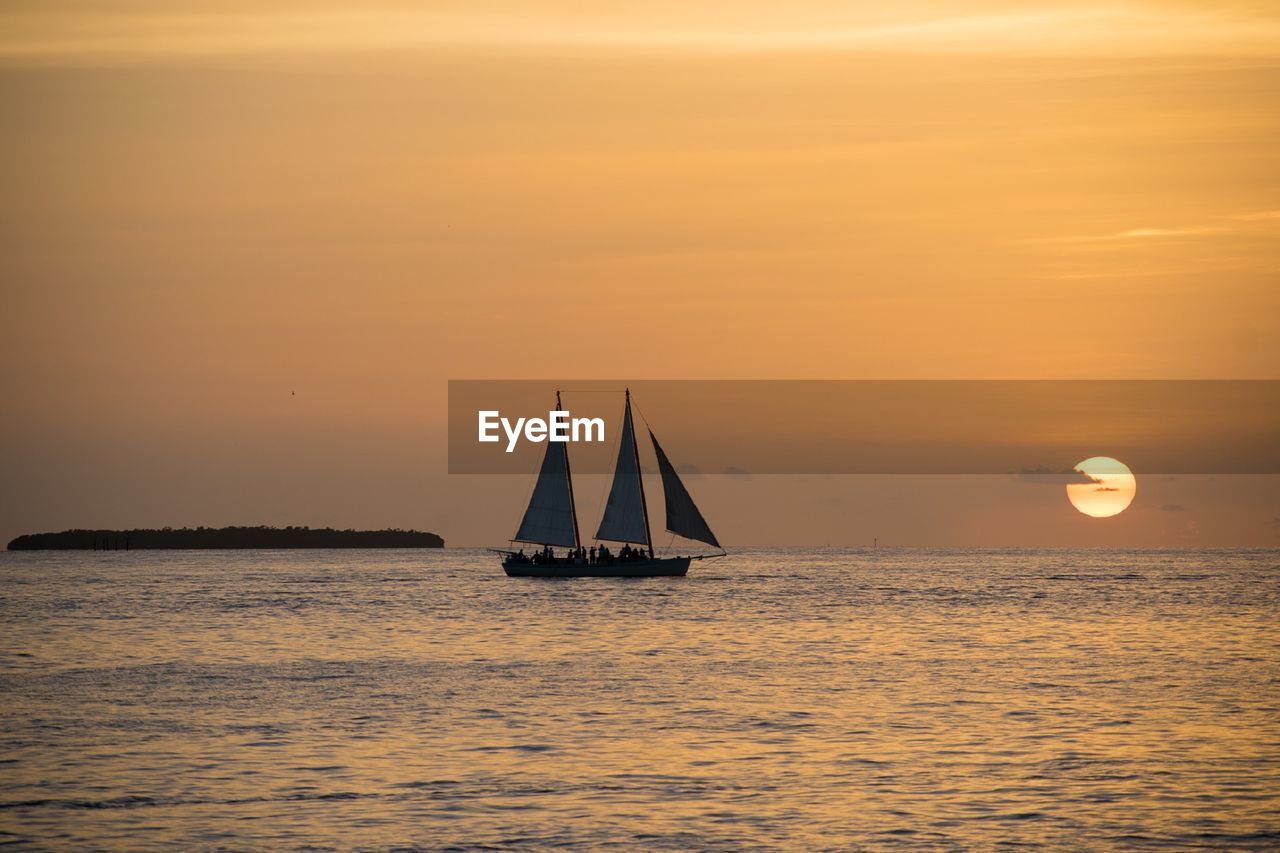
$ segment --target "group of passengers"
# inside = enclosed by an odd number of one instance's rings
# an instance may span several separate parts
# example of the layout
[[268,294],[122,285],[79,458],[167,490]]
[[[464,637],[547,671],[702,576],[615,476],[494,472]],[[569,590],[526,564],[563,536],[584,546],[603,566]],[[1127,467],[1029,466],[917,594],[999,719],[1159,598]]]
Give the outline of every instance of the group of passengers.
[[511,556],[513,562],[540,565],[572,564],[579,565],[599,565],[652,559],[652,554],[642,548],[634,548],[629,544],[625,544],[616,554],[605,545],[593,546],[589,548],[579,547],[567,550],[563,555],[557,555],[549,545],[527,556],[523,549]]

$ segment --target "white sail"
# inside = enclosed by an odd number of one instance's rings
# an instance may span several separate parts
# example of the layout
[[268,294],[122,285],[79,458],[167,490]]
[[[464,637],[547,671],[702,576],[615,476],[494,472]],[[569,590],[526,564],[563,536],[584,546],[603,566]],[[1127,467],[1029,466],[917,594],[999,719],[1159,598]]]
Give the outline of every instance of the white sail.
[[654,447],[663,482],[666,511],[666,529],[680,536],[705,543],[718,548],[722,548],[650,429],[649,434]]
[[628,395],[614,477],[600,526],[596,535],[599,540],[650,545],[640,468]]
[[518,531],[514,538],[517,541],[574,548],[579,545],[568,462],[566,443],[548,441],[545,455],[531,499]]

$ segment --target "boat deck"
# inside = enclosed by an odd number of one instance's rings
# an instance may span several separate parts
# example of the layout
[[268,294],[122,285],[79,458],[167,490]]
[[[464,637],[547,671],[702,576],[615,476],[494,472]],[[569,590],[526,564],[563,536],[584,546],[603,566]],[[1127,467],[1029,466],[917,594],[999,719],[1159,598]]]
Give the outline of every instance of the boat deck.
[[504,559],[502,565],[507,575],[514,577],[561,578],[585,577],[614,578],[662,577],[681,577],[686,575],[692,561],[692,557],[674,557],[663,559],[622,561],[596,564],[561,561],[550,563],[536,563]]

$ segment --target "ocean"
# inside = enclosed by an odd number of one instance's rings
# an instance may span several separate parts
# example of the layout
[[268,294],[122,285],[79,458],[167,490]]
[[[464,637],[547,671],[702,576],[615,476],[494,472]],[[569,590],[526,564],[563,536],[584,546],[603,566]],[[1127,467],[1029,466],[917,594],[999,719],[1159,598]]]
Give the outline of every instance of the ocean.
[[1070,850],[1280,847],[1280,550],[1149,551],[880,549],[751,549],[695,565],[684,579],[549,581],[505,578],[494,555],[478,550],[407,551],[13,552],[0,554],[0,840],[43,848],[212,849],[562,848],[672,850],[970,849],[1025,844]]

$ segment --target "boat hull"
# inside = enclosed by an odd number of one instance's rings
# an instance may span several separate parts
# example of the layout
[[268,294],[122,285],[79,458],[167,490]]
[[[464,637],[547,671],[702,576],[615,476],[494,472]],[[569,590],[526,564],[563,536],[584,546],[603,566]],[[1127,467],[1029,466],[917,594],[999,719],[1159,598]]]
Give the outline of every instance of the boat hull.
[[594,565],[586,564],[536,564],[504,560],[502,564],[507,575],[513,577],[556,578],[574,578],[579,577],[612,578],[685,577],[691,563],[691,557],[675,557],[674,558],[634,561]]

